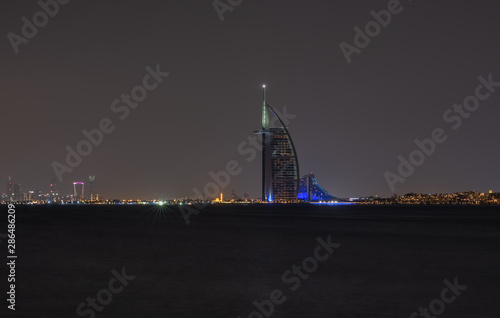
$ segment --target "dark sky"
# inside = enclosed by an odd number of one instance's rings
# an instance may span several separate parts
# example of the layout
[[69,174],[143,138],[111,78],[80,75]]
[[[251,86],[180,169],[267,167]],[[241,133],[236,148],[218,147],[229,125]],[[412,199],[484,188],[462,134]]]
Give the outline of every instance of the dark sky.
[[[262,82],[269,86],[268,101],[273,107],[297,115],[288,125],[299,155],[301,175],[314,170],[321,185],[337,196],[391,195],[383,172],[397,172],[399,155],[407,156],[415,149],[414,138],[429,138],[433,129],[442,127],[449,137],[405,182],[396,184],[397,193],[500,190],[499,149],[497,145],[500,91],[494,93],[455,131],[443,119],[443,113],[474,92],[480,75],[500,80],[499,5],[494,1],[401,1],[404,9],[348,64],[339,47],[341,41],[353,44],[354,28],[373,20],[370,11],[386,9],[389,1],[281,1],[247,0],[226,14],[222,23],[210,1],[73,1],[67,4],[26,44],[20,45],[16,55],[7,36],[10,31],[20,35],[23,15],[30,20],[40,8],[36,1],[7,1],[0,12],[0,27],[4,35],[0,50],[2,102],[0,181],[12,176],[25,190],[46,189],[54,173],[51,165],[55,160],[64,163],[67,145],[74,147],[83,139],[82,129],[95,129],[102,118],[110,118],[117,128],[71,173],[65,174],[60,190],[69,194],[72,182],[86,180],[89,174],[96,174],[98,192],[107,197],[153,198],[157,194],[163,198],[191,195],[193,187],[202,188],[210,179],[208,172],[223,170],[230,159],[242,164],[243,172],[232,179],[224,194],[248,192],[255,198],[260,194],[260,159],[247,163],[237,150],[238,145],[260,127]],[[141,83],[146,74],[145,67],[158,65],[171,75],[122,121],[110,110],[111,102]]]

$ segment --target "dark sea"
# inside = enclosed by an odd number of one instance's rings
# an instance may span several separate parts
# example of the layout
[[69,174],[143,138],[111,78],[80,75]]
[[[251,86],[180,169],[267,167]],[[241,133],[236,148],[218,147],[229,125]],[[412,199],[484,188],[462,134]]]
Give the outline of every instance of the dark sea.
[[[309,206],[220,205],[208,207],[190,216],[188,225],[178,207],[156,206],[22,206],[16,207],[16,312],[7,309],[7,238],[0,238],[1,261],[0,278],[3,298],[0,317],[247,317],[262,318],[367,317],[411,317],[500,317],[500,207],[437,207]],[[0,233],[7,233],[7,206],[1,206]]]

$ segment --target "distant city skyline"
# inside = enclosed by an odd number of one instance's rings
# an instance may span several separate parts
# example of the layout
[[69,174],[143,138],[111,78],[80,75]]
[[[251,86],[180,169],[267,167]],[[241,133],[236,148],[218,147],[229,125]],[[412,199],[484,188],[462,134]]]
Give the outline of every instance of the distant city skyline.
[[[476,107],[473,98],[480,76],[493,83],[500,82],[500,49],[496,42],[498,4],[490,1],[462,2],[401,2],[402,8],[391,8],[391,23],[378,29],[375,24],[381,10],[389,10],[387,1],[289,3],[262,1],[244,2],[221,16],[212,3],[186,0],[181,2],[145,3],[109,1],[68,2],[30,38],[23,35],[23,25],[42,9],[36,2],[8,2],[0,20],[4,35],[0,55],[3,67],[0,79],[3,88],[1,137],[3,154],[0,160],[0,180],[5,183],[9,176],[26,191],[49,191],[50,180],[55,178],[52,162],[64,162],[68,145],[74,149],[85,136],[82,131],[106,130],[102,143],[95,139],[92,152],[57,185],[58,193],[73,193],[73,182],[86,182],[90,174],[98,177],[97,191],[109,198],[188,197],[211,181],[210,173],[225,169],[226,163],[234,159],[242,170],[223,191],[225,195],[249,193],[254,198],[261,195],[260,160],[248,162],[248,154],[242,156],[237,149],[250,150],[252,133],[260,123],[261,85],[265,82],[269,88],[268,96],[276,110],[294,117],[288,125],[300,159],[301,174],[315,173],[322,187],[338,197],[389,196],[408,193],[450,193],[472,190],[483,192],[500,191],[500,174],[496,168],[500,152],[492,140],[498,133],[500,92],[481,89],[478,96],[491,95]],[[414,140],[430,139],[436,128],[443,128],[448,138],[407,178],[398,172],[399,155],[408,160],[417,147]],[[391,190],[384,175],[387,170],[404,178]],[[11,32],[28,39],[15,52]],[[361,53],[345,53],[343,42]],[[364,38],[366,47],[358,48]]]

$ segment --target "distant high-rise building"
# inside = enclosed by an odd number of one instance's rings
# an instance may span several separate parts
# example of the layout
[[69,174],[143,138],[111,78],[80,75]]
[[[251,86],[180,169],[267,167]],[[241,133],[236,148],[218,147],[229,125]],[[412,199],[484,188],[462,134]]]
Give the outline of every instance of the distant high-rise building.
[[19,184],[14,184],[13,189],[14,187],[14,192],[13,196],[15,201],[20,201],[22,200],[21,185]]
[[52,178],[50,184],[50,197],[53,198],[54,198],[58,196],[57,187],[57,180],[54,178]]
[[[266,91],[264,85],[264,99],[262,107],[262,130],[257,132],[262,135],[262,201],[282,203],[297,201],[299,186],[299,168],[297,154],[291,137],[285,124],[270,105],[266,101]],[[273,114],[278,120],[281,126],[277,128],[270,127],[270,114]]]
[[34,191],[34,199],[37,200],[42,200],[42,191],[37,189],[37,190]]
[[[84,182],[73,182],[74,190],[74,199],[77,200],[83,200],[84,198]],[[81,190],[80,188],[81,186]]]
[[9,198],[13,196],[14,194],[13,189],[13,185],[11,177],[9,176],[7,183],[6,192],[6,194]]
[[97,195],[96,188],[96,177],[91,175],[89,177],[89,190],[91,198],[91,200],[95,200]]

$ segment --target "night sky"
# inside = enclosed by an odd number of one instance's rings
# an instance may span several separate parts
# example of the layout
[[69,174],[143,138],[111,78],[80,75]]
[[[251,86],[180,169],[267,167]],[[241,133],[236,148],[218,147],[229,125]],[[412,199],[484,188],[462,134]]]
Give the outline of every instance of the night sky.
[[[342,41],[353,45],[356,25],[361,28],[374,19],[369,11],[387,9],[388,1],[281,1],[247,0],[225,13],[222,23],[211,1],[72,1],[59,7],[59,12],[15,53],[8,37],[9,32],[22,35],[23,15],[31,20],[40,7],[36,1],[7,1],[0,12],[0,27],[2,31],[0,84],[2,91],[0,181],[11,176],[24,192],[39,189],[45,192],[54,173],[51,164],[55,161],[65,164],[66,146],[75,147],[84,137],[81,131],[95,129],[103,118],[109,118],[116,128],[70,173],[65,174],[59,192],[70,193],[72,181],[86,181],[89,174],[96,175],[98,192],[106,198],[170,198],[192,195],[193,186],[201,189],[210,179],[208,172],[224,170],[228,160],[241,162],[242,173],[232,178],[224,194],[249,192],[253,198],[260,195],[260,157],[250,162],[236,148],[260,127],[262,84],[268,84],[268,102],[275,108],[295,115],[288,126],[298,152],[301,175],[314,171],[321,185],[337,197],[350,197],[393,194],[384,177],[386,171],[397,173],[399,155],[406,157],[417,148],[413,140],[429,138],[434,128],[442,128],[449,138],[404,182],[396,185],[396,193],[478,191],[500,191],[499,150],[497,145],[500,91],[494,92],[454,131],[443,119],[443,113],[475,92],[479,76],[500,81],[499,6],[495,1],[401,1],[402,12],[393,16],[389,24],[348,63],[339,46]],[[171,73],[122,121],[111,109],[111,102],[143,82],[147,66],[154,68],[159,64],[161,71]],[[3,180],[0,192],[6,192]]]

